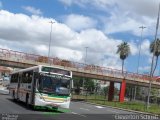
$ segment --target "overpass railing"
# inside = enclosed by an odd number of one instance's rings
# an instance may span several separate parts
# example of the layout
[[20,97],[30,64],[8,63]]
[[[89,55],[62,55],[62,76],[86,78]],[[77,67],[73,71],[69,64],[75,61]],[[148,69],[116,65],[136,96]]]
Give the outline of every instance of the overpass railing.
[[[151,79],[149,76],[149,75],[138,74],[130,72],[124,71],[124,76],[122,76],[122,72],[121,70],[113,69],[105,67],[98,66],[85,64],[84,63],[80,63],[66,60],[60,59],[56,57],[54,58],[49,58],[49,63],[50,61],[51,65],[57,65],[67,67],[74,68],[78,70],[90,71],[88,72],[92,73],[94,73],[92,72],[102,75],[107,75],[113,77],[121,78],[125,77],[127,79],[134,80],[138,80],[147,81],[152,80],[158,82],[160,82],[160,81],[157,80],[156,77],[155,77]],[[21,52],[5,49],[0,48],[0,58],[3,59],[10,60],[23,63],[30,63],[34,64],[39,63],[48,63],[48,57],[34,54],[32,54]]]

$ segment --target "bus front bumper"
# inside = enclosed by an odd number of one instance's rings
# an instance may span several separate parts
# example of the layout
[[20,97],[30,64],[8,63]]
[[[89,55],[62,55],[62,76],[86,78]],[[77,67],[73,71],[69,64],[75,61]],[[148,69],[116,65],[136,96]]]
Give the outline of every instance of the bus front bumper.
[[54,100],[50,100],[49,98],[49,100],[45,98],[41,97],[35,97],[35,106],[42,106],[47,107],[60,108],[58,107],[63,108],[69,108],[70,102],[70,98],[67,98],[67,100],[62,100],[64,101],[60,100],[62,101]]

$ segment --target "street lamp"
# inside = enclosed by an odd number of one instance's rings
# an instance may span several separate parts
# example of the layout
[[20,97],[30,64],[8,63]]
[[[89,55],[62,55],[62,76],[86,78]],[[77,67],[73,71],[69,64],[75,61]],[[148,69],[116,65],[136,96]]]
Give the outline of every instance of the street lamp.
[[141,52],[141,43],[143,39],[143,29],[147,28],[143,26],[139,27],[141,30],[142,28],[141,33],[141,41],[139,45],[139,49],[138,60],[137,71],[137,75],[139,72],[139,65]]
[[86,51],[85,63],[86,65],[87,59],[87,51],[88,47],[85,47]]
[[[85,65],[86,67],[87,57],[87,49],[90,47],[85,47],[86,51],[85,49],[86,53],[85,52],[86,55],[84,59]],[[84,92],[84,78],[83,76],[83,81],[82,85],[83,89],[83,94]]]
[[[137,71],[137,75],[139,72],[139,65],[140,61],[141,49],[141,43],[143,39],[143,29],[147,28],[143,26],[138,27],[141,29],[141,42],[139,44],[139,51],[138,58]],[[137,86],[135,86],[134,99],[135,101],[136,93]]]
[[157,20],[156,29],[155,36],[155,40],[153,52],[152,60],[151,64],[150,77],[149,86],[147,100],[147,109],[148,111],[150,100],[150,95],[152,83],[152,78],[154,74],[153,71],[154,60],[154,56],[156,51],[155,48],[156,50],[157,36],[159,24],[160,8],[160,4],[159,3],[159,7]]
[[49,43],[48,56],[48,64],[51,65],[50,58],[49,60],[50,56],[50,51],[51,45],[52,33],[52,27],[53,23],[56,23],[52,21],[49,22],[51,25],[50,38]]

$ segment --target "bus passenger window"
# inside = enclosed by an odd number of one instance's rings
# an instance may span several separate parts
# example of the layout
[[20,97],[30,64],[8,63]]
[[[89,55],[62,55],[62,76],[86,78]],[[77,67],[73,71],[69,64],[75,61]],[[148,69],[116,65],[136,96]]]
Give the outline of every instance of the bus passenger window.
[[11,83],[17,83],[18,81],[18,74],[15,74],[11,75]]
[[31,83],[32,81],[32,74],[30,73],[29,77],[28,75],[28,79],[27,83]]

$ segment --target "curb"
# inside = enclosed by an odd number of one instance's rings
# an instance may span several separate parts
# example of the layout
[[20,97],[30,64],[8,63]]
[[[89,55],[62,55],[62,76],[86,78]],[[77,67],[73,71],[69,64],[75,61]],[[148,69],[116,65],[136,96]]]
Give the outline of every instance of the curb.
[[80,102],[89,104],[94,105],[99,105],[105,107],[107,107],[115,109],[122,110],[126,111],[131,112],[142,114],[155,115],[156,115],[160,116],[160,115],[146,112],[144,112],[133,110],[122,108],[110,106],[98,104],[89,102],[81,101]]

